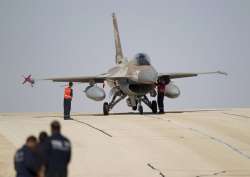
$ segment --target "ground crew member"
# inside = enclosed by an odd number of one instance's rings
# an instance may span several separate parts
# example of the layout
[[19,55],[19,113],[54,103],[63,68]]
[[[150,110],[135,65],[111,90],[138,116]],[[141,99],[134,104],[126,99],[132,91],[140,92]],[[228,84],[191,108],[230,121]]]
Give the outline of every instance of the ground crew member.
[[16,177],[37,177],[41,166],[41,164],[39,160],[39,158],[36,152],[37,142],[37,141],[36,137],[32,136],[29,136],[26,141],[25,145],[16,152],[14,159],[14,164],[16,172]]
[[162,113],[160,114],[164,113],[164,103],[165,89],[166,85],[164,80],[159,80],[159,82],[157,84],[157,101],[158,103],[159,113]]
[[41,163],[42,164],[41,167],[39,174],[39,177],[44,177],[45,175],[45,173],[46,161],[48,157],[46,157],[46,144],[48,140],[48,135],[45,131],[41,131],[43,132],[40,132],[39,137],[39,142],[37,146],[37,152],[39,156]]
[[41,157],[44,162],[45,159],[45,155],[44,155],[45,153],[46,141],[48,141],[48,135],[45,131],[41,131],[43,132],[40,132],[39,137],[39,142],[37,146],[37,151]]
[[46,149],[47,156],[46,173],[45,171],[46,177],[67,177],[67,167],[70,161],[71,157],[71,144],[69,140],[61,134],[61,127],[59,122],[54,120],[51,124],[51,128],[52,134],[49,138]]
[[73,83],[71,82],[69,82],[69,86],[66,87],[64,91],[64,119],[70,119],[71,103],[73,95],[73,91],[72,89]]

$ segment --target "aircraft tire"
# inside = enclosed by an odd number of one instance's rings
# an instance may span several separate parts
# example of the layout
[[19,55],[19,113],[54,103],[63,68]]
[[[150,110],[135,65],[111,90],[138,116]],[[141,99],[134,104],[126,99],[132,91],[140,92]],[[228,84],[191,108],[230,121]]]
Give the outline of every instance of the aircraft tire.
[[105,102],[103,105],[103,114],[105,115],[109,115],[109,106],[108,102]]
[[144,107],[140,106],[138,108],[140,114],[142,115],[143,113],[143,108]]
[[156,114],[157,112],[157,103],[154,99],[154,101],[152,101],[152,107],[151,110],[152,108],[152,113]]

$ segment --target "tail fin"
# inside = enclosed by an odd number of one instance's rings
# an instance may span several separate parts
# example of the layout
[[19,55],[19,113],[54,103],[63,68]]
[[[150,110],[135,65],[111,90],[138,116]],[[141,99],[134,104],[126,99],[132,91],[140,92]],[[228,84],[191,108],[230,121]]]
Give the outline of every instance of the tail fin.
[[123,63],[124,57],[123,59],[123,54],[121,45],[119,33],[118,28],[117,20],[114,12],[112,15],[113,20],[114,34],[115,43],[116,53],[116,64],[120,64]]

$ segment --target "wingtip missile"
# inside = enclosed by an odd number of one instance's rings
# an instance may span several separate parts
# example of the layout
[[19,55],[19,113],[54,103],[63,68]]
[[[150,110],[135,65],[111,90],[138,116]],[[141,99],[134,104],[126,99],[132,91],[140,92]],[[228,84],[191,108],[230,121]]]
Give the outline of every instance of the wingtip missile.
[[229,74],[227,72],[221,71],[220,70],[216,72],[219,74],[221,74],[227,76]]

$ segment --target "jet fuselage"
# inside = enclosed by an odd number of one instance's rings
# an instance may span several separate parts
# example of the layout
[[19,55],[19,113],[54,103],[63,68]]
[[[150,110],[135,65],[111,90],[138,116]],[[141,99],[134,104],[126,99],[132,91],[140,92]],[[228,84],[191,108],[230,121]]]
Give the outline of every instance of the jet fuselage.
[[148,93],[152,90],[153,90],[157,81],[158,75],[157,71],[155,69],[151,64],[147,55],[142,53],[140,53],[133,59],[117,66],[109,70],[108,73],[113,76],[123,76],[127,77],[125,79],[121,79],[117,82],[115,83],[112,81],[108,81],[108,85],[112,88],[112,87],[119,86],[122,91],[127,95],[132,96],[142,96]]

